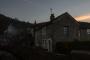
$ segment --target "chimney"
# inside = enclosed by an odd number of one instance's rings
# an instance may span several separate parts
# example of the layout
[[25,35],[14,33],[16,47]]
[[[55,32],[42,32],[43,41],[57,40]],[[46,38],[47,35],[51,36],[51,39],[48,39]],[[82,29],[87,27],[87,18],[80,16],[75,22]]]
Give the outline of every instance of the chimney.
[[54,14],[51,14],[50,19],[50,21],[53,21],[55,17]]
[[55,17],[54,14],[53,12],[52,14],[52,8],[50,8],[51,13],[50,20],[51,21],[53,21]]

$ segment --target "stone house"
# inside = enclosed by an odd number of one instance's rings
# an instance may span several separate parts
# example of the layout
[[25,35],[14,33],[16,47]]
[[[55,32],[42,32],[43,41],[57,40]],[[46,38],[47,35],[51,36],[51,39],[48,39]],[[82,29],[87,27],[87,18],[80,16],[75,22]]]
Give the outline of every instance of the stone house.
[[39,46],[45,49],[46,49],[51,52],[53,51],[53,53],[56,49],[58,44],[62,43],[66,44],[66,48],[67,46],[67,42],[73,42],[75,40],[79,40],[80,39],[79,34],[79,23],[68,13],[66,12],[57,17],[54,16],[54,14],[51,14],[50,19],[50,21],[41,23],[35,24],[35,42],[36,46]]

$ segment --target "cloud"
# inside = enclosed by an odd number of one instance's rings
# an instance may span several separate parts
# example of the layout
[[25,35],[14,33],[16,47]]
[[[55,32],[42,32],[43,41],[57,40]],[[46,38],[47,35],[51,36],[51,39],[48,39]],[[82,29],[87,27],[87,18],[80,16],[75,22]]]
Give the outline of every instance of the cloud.
[[76,20],[81,21],[85,20],[90,19],[90,14],[87,14],[83,15],[75,17]]

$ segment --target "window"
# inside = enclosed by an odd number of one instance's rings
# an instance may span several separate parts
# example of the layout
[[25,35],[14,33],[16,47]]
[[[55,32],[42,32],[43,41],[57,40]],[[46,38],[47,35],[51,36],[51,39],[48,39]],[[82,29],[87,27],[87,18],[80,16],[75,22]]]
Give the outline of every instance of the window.
[[87,29],[87,34],[90,34],[90,29]]
[[68,26],[64,26],[64,35],[67,36],[69,35],[69,27]]

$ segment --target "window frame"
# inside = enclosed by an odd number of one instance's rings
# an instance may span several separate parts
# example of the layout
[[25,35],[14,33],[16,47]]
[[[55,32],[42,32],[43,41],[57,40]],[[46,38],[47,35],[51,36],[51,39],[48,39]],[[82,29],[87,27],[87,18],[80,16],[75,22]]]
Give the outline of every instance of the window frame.
[[64,34],[65,36],[69,36],[69,26],[64,26]]

